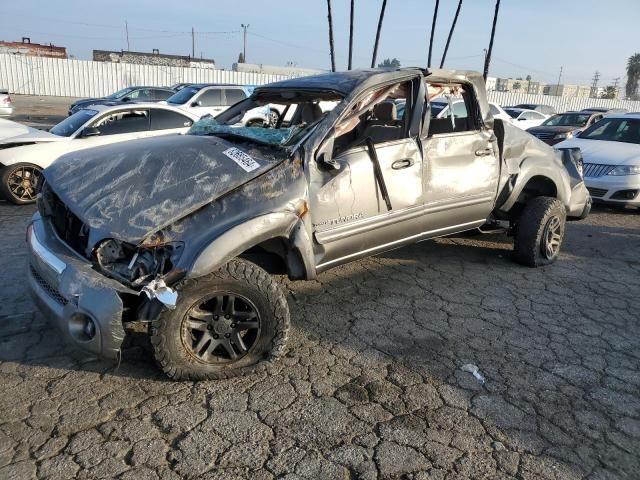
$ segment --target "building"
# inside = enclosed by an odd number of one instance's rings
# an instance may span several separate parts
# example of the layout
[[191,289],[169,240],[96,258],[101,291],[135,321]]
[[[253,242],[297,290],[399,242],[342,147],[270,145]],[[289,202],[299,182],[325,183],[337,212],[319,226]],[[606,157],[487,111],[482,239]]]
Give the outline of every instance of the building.
[[241,63],[234,63],[231,70],[239,72],[256,73],[278,75],[294,76],[295,77],[325,73],[327,71],[315,69],[301,68],[289,65],[285,66],[279,66],[259,64]]
[[497,90],[496,89],[497,83],[497,78],[495,77],[487,77],[486,82],[486,89],[488,92]]
[[23,37],[21,42],[12,42],[0,41],[0,54],[22,55],[26,56],[45,57],[65,59],[68,58],[65,47],[54,46],[53,44],[45,44],[31,43],[31,39],[28,37]]
[[544,95],[557,96],[579,98],[589,98],[591,95],[591,87],[581,85],[551,84],[545,86],[543,92]]
[[123,51],[113,51],[93,50],[93,60],[103,62],[153,65],[183,67],[206,68],[215,69],[215,61],[211,59],[197,58],[189,56],[162,54],[155,48],[152,53],[145,52]]

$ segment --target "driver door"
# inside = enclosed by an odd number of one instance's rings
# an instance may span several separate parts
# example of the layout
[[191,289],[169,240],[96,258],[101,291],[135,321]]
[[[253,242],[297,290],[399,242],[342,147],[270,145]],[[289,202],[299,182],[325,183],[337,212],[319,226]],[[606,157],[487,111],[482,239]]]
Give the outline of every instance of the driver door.
[[[331,150],[331,160],[338,169],[328,166],[320,160],[310,162],[310,213],[312,218],[318,271],[377,252],[400,246],[422,231],[423,184],[422,179],[422,154],[417,142],[417,132],[423,106],[424,91],[419,80],[398,83],[396,91],[390,85],[364,94],[380,97],[372,102],[356,100],[355,105],[359,108],[351,118],[358,124],[346,133],[340,133],[343,124],[348,122],[344,118],[338,122]],[[371,158],[367,138],[373,145],[384,186],[376,175],[375,161]],[[385,186],[388,194],[382,194]]]

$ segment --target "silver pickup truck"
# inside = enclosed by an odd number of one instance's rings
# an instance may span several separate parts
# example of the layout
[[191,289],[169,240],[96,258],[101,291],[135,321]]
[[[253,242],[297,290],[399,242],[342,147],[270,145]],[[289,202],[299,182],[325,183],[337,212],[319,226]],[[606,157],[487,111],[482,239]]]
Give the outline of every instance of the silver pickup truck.
[[[478,73],[446,70],[399,69],[352,71],[292,79],[256,88],[252,95],[218,116],[202,118],[188,133],[133,141],[66,154],[43,172],[45,180],[38,202],[39,209],[28,229],[30,289],[38,306],[74,344],[103,356],[117,359],[127,330],[148,334],[159,366],[172,379],[220,378],[245,372],[284,352],[290,314],[285,296],[272,274],[286,274],[292,279],[312,279],[325,270],[353,260],[426,239],[474,229],[503,229],[514,237],[514,260],[529,267],[552,264],[558,257],[567,217],[581,218],[589,213],[590,199],[581,177],[578,152],[558,152],[526,133],[491,116],[482,78]],[[275,125],[266,128],[241,126],[240,120],[253,109],[277,104],[283,111]],[[431,118],[429,98],[446,97],[456,106],[446,118]]]

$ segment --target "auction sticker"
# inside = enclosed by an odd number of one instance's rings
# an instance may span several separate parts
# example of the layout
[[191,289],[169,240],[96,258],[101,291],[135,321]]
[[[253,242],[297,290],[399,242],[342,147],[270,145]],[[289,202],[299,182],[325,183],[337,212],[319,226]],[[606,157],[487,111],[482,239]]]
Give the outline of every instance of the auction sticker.
[[260,167],[260,164],[254,160],[251,156],[239,149],[233,147],[223,151],[223,154],[231,159],[247,172],[250,172]]

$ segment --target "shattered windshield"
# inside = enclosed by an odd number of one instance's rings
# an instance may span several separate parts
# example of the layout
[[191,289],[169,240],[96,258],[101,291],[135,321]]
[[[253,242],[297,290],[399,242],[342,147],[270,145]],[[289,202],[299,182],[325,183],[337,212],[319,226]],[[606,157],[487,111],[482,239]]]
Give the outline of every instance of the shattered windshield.
[[212,135],[231,140],[249,141],[267,146],[285,148],[294,145],[323,120],[326,116],[343,99],[332,92],[301,92],[284,90],[271,92],[261,92],[235,105],[216,117],[206,116],[202,118],[192,126],[188,133],[194,135]]

